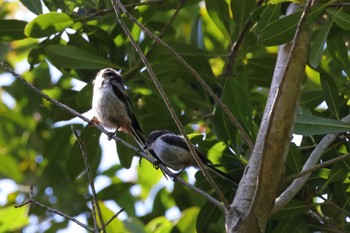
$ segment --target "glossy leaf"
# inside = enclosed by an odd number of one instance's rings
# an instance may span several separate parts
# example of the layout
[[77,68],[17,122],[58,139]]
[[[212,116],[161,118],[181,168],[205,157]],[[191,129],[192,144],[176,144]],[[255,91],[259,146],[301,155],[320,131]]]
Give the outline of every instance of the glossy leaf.
[[[118,233],[123,232],[128,233],[127,229],[124,226],[123,222],[117,218],[114,218],[112,222],[105,228],[106,232],[114,233]],[[107,207],[104,203],[100,201],[99,204],[104,222],[105,223],[111,219],[115,213]],[[101,226],[101,222],[99,221],[98,220],[99,226]]]
[[87,50],[74,46],[56,44],[58,45],[50,45],[45,48],[45,53],[48,59],[54,64],[59,67],[65,68],[80,69],[95,69],[93,70],[101,69],[106,67],[110,67],[119,68],[107,59],[97,54],[92,51]]
[[80,137],[84,145],[85,152],[82,151],[80,145],[76,139],[75,142],[69,153],[68,157],[66,161],[66,171],[70,179],[73,180],[86,172],[86,168],[83,157],[82,153],[86,153],[85,155],[90,164],[92,172],[94,172],[96,168],[100,161],[101,157],[101,150],[99,144],[99,139],[100,133],[96,129],[86,126],[82,131]]
[[329,109],[334,115],[336,119],[340,119],[340,113],[341,105],[343,101],[339,95],[339,91],[336,85],[330,76],[323,74],[321,74],[321,84],[323,95]]
[[333,119],[324,118],[310,115],[301,114],[297,114],[297,115],[294,128],[294,132],[295,134],[306,135],[315,135],[331,133],[338,133],[345,132],[350,130],[350,124],[347,124],[337,120]]
[[26,36],[36,38],[47,37],[53,34],[55,34],[61,32],[67,28],[73,25],[73,21],[70,17],[70,16],[64,13],[50,12],[51,13],[42,14],[38,16],[26,26],[25,30],[25,34]]
[[24,0],[21,0],[21,3],[28,9],[34,13],[34,14],[39,15],[43,13],[42,9],[42,5],[41,1]]
[[184,210],[181,217],[177,223],[176,226],[181,232],[186,233],[190,233],[195,232],[196,226],[196,217],[198,214],[199,210],[197,207],[194,207]]
[[257,35],[261,33],[261,29],[262,30],[268,25],[274,21],[278,19],[281,14],[281,4],[268,4],[264,9],[260,17],[256,27],[255,30],[255,35]]
[[26,27],[27,23],[28,22],[17,20],[0,20],[0,41],[9,41],[18,40],[26,38],[26,37],[24,34],[24,28]]
[[233,13],[235,22],[238,27],[240,30],[242,29],[244,25],[250,17],[251,13],[254,8],[256,4],[256,1],[254,0],[247,0],[243,1],[237,0],[232,0],[231,3],[231,9]]
[[243,127],[249,134],[253,134],[253,127],[251,124],[250,115],[251,117],[251,100],[247,93],[245,84],[240,83],[237,79],[231,78],[226,81],[224,88],[223,97],[224,102],[235,116],[240,123]]
[[296,27],[301,15],[301,12],[297,12],[290,15],[284,17],[280,19],[274,21],[265,27],[258,36],[258,43],[265,46],[279,45],[290,41],[293,37],[295,33]]
[[[280,45],[291,41],[294,36],[300,17],[302,13],[301,10],[290,15],[283,17],[272,22],[265,27],[258,36],[258,43],[265,46]],[[322,13],[329,3],[327,3],[317,7],[309,13],[307,20],[308,23],[311,23]]]
[[230,18],[229,14],[228,5],[226,1],[224,0],[210,1],[212,0],[205,0],[206,8],[207,10],[209,15],[216,25],[222,32],[226,37],[229,37],[230,33]]
[[344,11],[339,8],[338,9],[330,8],[331,9],[327,9],[327,13],[329,13],[334,20],[336,24],[340,27],[345,30],[350,30],[350,14],[345,13]]
[[0,232],[14,232],[22,228],[28,224],[29,222],[28,212],[29,210],[29,205],[25,205],[20,208],[14,208],[13,206],[3,207],[0,210]]
[[287,167],[295,174],[301,171],[303,163],[303,160],[300,151],[299,151],[297,146],[293,143],[290,145],[289,152],[287,158]]
[[18,182],[22,180],[23,176],[21,172],[21,171],[17,165],[17,161],[11,156],[6,154],[0,154],[0,164],[4,165],[2,166],[0,166],[0,175],[3,176],[13,179],[13,180]]
[[348,76],[350,73],[349,62],[349,58],[347,52],[347,43],[344,39],[344,38],[336,36],[332,36],[334,37],[328,38],[327,43],[327,49],[329,52],[331,56],[335,61],[335,62],[339,63],[341,67],[346,73]]
[[329,33],[333,23],[333,21],[329,21],[324,25],[322,27],[317,33],[310,50],[309,59],[310,64],[313,68],[317,68],[322,58],[322,55],[325,48],[325,43],[327,39]]

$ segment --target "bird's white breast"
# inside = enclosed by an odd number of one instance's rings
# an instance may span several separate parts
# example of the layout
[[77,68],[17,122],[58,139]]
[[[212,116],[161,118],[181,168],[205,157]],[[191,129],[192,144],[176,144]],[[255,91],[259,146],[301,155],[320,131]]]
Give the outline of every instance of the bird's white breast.
[[102,79],[96,78],[94,85],[94,92],[93,96],[92,107],[99,121],[105,126],[109,128],[115,128],[127,126],[132,122],[129,116],[124,103],[117,97],[112,88],[110,84],[104,84],[102,87]]

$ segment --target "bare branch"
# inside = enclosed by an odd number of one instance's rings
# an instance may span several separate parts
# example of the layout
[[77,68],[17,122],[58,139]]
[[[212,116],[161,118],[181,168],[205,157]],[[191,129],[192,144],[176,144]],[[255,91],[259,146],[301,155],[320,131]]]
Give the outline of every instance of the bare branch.
[[[89,185],[90,185],[93,198],[93,207],[96,206],[97,211],[102,228],[102,232],[106,233],[105,226],[101,210],[98,202],[97,195],[94,184],[94,180],[92,176],[91,171],[90,164],[88,160],[87,153],[86,149],[85,144],[81,139],[79,135],[79,134],[74,127],[72,124],[71,129],[79,144],[84,162],[88,179],[89,181]],[[98,226],[95,226],[95,230],[97,227]]]
[[319,163],[321,164],[316,165],[309,169],[304,171],[301,171],[300,173],[290,176],[287,180],[287,182],[291,181],[304,176],[322,168],[343,160],[349,158],[350,158],[350,153],[346,154],[345,154],[338,157],[325,162]]
[[[231,74],[232,70],[237,54],[237,53],[244,38],[246,34],[249,30],[252,25],[252,20],[249,18],[248,18],[244,26],[240,32],[237,38],[237,39],[233,44],[230,50],[228,64],[226,68],[225,76],[223,77],[228,78]],[[265,0],[259,0],[255,8],[261,6],[264,1]]]
[[[274,206],[273,213],[277,212],[279,210],[285,206],[299,191],[306,182],[311,174],[309,173],[293,181],[291,185],[277,198],[276,199]],[[312,152],[308,159],[304,165],[301,172],[307,171],[308,170],[315,166],[324,152],[331,144],[336,138],[338,136],[335,134],[328,134],[322,139]],[[340,120],[345,123],[349,123],[350,121],[350,114]]]
[[123,4],[118,0],[112,0],[113,5],[115,10],[118,21],[127,35],[136,51],[139,55],[141,59],[146,67],[155,85],[168,109],[180,132],[184,137],[189,148],[194,158],[207,180],[217,193],[220,198],[223,202],[227,209],[229,207],[229,203],[206,169],[203,163],[197,154],[185,131],[183,126],[181,122],[176,114],[174,109],[171,103],[161,85],[153,70],[144,54],[139,46],[133,38],[130,31],[124,22],[121,18],[121,13],[120,8],[125,14],[127,11]]
[[25,205],[29,204],[33,204],[51,213],[61,216],[67,220],[69,220],[77,224],[87,230],[91,232],[96,232],[95,230],[86,225],[74,218],[60,211],[50,207],[48,207],[45,205],[33,199],[33,186],[30,186],[29,198],[30,199],[25,202],[19,205],[15,205],[15,208],[19,208]]
[[251,150],[252,148],[253,150],[254,144],[248,133],[244,129],[229,109],[222,101],[214,92],[209,86],[201,77],[196,70],[192,67],[169,45],[162,40],[152,32],[135,19],[126,9],[120,1],[112,0],[115,4],[119,6],[121,10],[125,13],[130,20],[139,27],[140,27],[145,34],[154,40],[172,53],[178,61],[184,65],[186,69],[188,69],[196,79],[203,87],[206,92],[210,95],[223,110],[230,120],[238,129],[242,135],[242,136],[247,143]]
[[123,212],[125,209],[123,208],[121,209],[111,217],[111,219],[106,222],[105,227],[107,227],[115,218],[119,216],[119,214]]

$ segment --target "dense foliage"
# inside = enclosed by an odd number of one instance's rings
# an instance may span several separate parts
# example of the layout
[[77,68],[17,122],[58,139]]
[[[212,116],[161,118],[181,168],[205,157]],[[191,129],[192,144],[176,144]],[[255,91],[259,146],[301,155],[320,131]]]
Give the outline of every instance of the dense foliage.
[[[105,221],[120,209],[111,210],[111,203],[125,209],[124,214],[109,225],[108,232],[192,232],[224,232],[224,214],[201,196],[175,182],[168,180],[145,159],[139,167],[135,152],[117,144],[118,153],[102,151],[99,144],[100,132],[80,120],[64,123],[75,117],[41,98],[16,78],[5,84],[1,80],[8,76],[1,70],[0,108],[0,182],[9,179],[17,184],[15,191],[8,194],[4,205],[0,210],[0,232],[21,230],[30,223],[28,216],[36,216],[41,230],[53,232],[66,228],[69,223],[37,207],[25,206],[14,210],[13,205],[24,201],[29,184],[35,186],[35,199],[48,206],[62,211],[71,216],[83,215],[91,226],[91,198],[80,150],[69,125],[76,124],[85,143],[94,176],[108,181],[97,194]],[[138,120],[146,134],[158,129],[178,130],[144,65],[117,20],[111,1],[77,1],[53,0],[35,1],[25,0],[8,2],[0,0],[0,59],[19,71],[24,78],[48,95],[81,113],[91,110],[92,82],[97,71],[108,66],[120,70]],[[190,0],[138,1],[125,1],[125,7],[133,17],[168,44],[191,65],[233,114],[253,142],[256,138],[274,69],[278,46],[293,39],[301,11],[283,18],[287,4],[279,1],[267,1],[257,8],[256,0]],[[302,136],[300,142],[292,143],[286,163],[285,182],[281,188],[281,193],[290,183],[289,176],[297,174],[315,147],[327,133],[341,133],[324,153],[319,164],[348,153],[349,148],[348,131],[350,126],[339,121],[349,114],[349,54],[350,6],[340,7],[341,1],[317,1],[308,18],[308,23],[313,24],[313,35],[294,133]],[[139,27],[122,14],[122,19],[128,26],[171,101],[173,107],[193,142],[238,183],[251,152],[249,145],[221,108],[174,54],[143,33]],[[350,159],[345,159],[314,171],[306,184],[286,207],[271,217],[267,232],[290,232],[293,228],[301,232],[335,232],[350,231],[349,179]],[[231,202],[236,187],[218,177],[213,178]],[[195,185],[209,193],[215,194],[201,173],[197,171]],[[99,167],[103,153],[113,166]],[[134,145],[131,137],[118,133],[121,138]],[[232,57],[231,46],[238,40],[237,51]],[[18,14],[27,14],[28,18],[18,19]],[[185,179],[194,174],[182,173]]]

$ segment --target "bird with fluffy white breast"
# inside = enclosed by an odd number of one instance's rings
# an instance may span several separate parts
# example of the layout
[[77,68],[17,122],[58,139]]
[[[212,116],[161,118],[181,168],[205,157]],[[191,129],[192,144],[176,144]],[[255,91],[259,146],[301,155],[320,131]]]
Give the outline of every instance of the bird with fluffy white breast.
[[[165,165],[174,170],[178,171],[181,170],[178,174],[188,167],[192,166],[198,168],[198,164],[193,157],[187,144],[185,140],[180,136],[175,134],[170,131],[166,130],[158,130],[151,132],[146,140],[146,147],[153,150],[158,157]],[[235,184],[236,184],[230,176],[213,166],[212,162],[195,146],[194,147],[196,152],[199,157],[205,166],[207,168],[211,170],[218,175],[223,178]]]
[[106,127],[132,135],[140,148],[144,148],[145,144],[145,139],[139,124],[132,110],[129,98],[125,90],[121,75],[119,72],[111,68],[107,68],[101,70],[98,72],[94,81],[92,107],[97,117],[97,121]]

